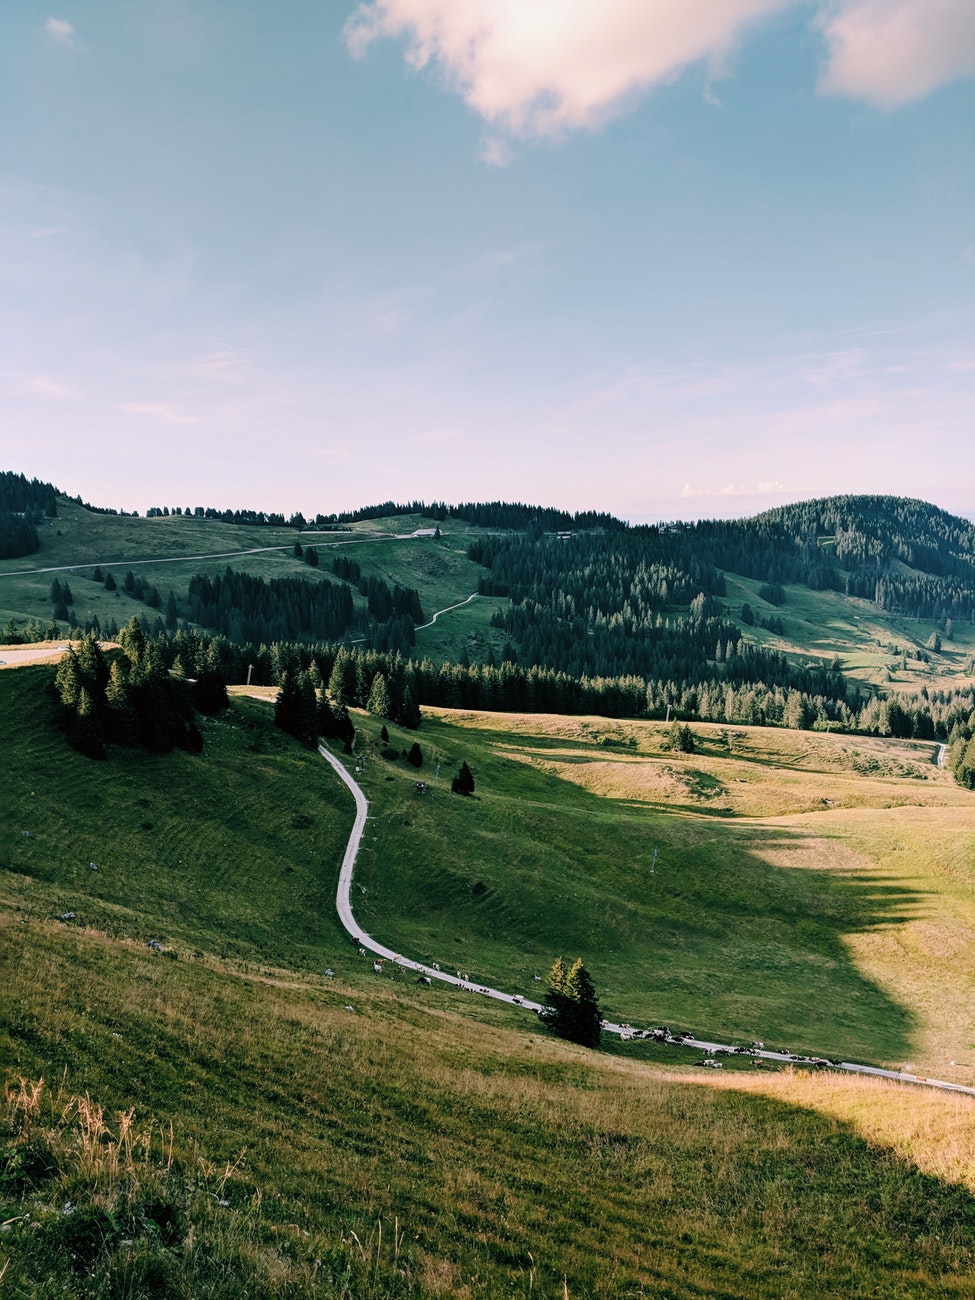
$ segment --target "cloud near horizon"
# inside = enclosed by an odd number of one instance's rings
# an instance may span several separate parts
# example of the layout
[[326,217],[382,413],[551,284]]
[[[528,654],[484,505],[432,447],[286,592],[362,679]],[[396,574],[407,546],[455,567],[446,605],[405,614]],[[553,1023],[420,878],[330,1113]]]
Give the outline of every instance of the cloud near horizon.
[[779,481],[763,481],[751,487],[733,483],[729,483],[720,489],[696,488],[686,482],[679,494],[682,499],[694,498],[725,497],[777,495],[787,492],[785,485]]
[[[408,62],[418,69],[437,64],[468,105],[496,129],[521,138],[556,138],[573,129],[595,129],[625,110],[653,85],[672,80],[690,65],[705,60],[718,73],[750,25],[799,4],[799,0],[698,0],[692,8],[683,0],[537,0],[530,5],[521,0],[362,0],[344,29],[351,52],[360,57],[377,38],[406,38]],[[970,0],[821,0],[817,24],[827,40],[828,61],[820,82],[821,92],[860,98],[883,108],[894,108],[975,70],[975,4]],[[484,149],[485,161],[502,165],[510,159],[493,136]]]

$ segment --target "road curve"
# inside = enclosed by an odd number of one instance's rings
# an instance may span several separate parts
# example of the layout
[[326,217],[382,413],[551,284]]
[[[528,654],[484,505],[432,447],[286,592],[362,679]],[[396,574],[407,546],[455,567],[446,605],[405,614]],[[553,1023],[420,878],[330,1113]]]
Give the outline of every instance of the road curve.
[[473,593],[465,599],[455,604],[440,610],[433,614],[429,622],[422,625],[417,625],[415,630],[421,630],[433,626],[436,622],[440,615],[461,607],[469,603],[478,597],[479,593]]
[[336,898],[336,906],[339,917],[348,934],[360,947],[396,964],[401,967],[453,985],[467,991],[475,991],[513,1005],[522,1005],[534,1011],[541,1010],[541,1004],[500,991],[477,986],[459,975],[454,975],[405,957],[382,944],[366,933],[356,921],[351,908],[350,895],[354,867],[362,836],[368,817],[368,803],[362,790],[341,761],[323,745],[319,745],[318,751],[330,764],[353,794],[356,807],[356,816],[340,869]]
[[[375,940],[358,925],[352,912],[350,895],[355,862],[368,817],[368,803],[361,788],[340,760],[323,745],[319,745],[318,750],[353,794],[356,807],[356,816],[341,866],[336,896],[337,911],[344,928],[359,947],[395,964],[402,968],[511,1005],[520,1006],[536,1013],[542,1010],[542,1004],[524,997],[473,983],[459,974],[455,975],[405,957]],[[762,1049],[748,1050],[748,1056],[786,1064],[825,1066],[839,1070],[925,1086],[975,1096],[975,1088],[898,1071],[854,1063],[829,1061],[825,1058],[804,1056]],[[734,1054],[736,1049],[731,1045],[694,1038],[679,1040],[685,1046],[714,1054]],[[603,1029],[607,1032],[629,1037],[631,1033],[629,1026],[604,1022]]]

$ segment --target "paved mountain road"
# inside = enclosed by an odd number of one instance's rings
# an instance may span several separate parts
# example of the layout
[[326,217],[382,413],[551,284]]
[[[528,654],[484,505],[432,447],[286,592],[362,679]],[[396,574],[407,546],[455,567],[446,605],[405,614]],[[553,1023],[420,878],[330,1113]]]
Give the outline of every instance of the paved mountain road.
[[[351,907],[350,894],[355,863],[368,817],[368,803],[362,789],[340,760],[321,744],[318,750],[353,794],[356,810],[354,823],[341,865],[336,897],[337,912],[346,931],[360,947],[402,968],[483,996],[524,1008],[536,1013],[542,1009],[542,1004],[522,996],[487,987],[404,956],[385,946],[366,933],[356,921]],[[834,1069],[909,1083],[975,1096],[975,1088],[898,1071],[849,1062],[833,1062],[821,1057],[809,1057],[762,1049],[748,1051],[748,1055],[760,1059],[796,1065],[827,1065]],[[683,1040],[684,1045],[709,1053],[732,1054],[736,1051],[732,1045],[695,1038]],[[628,1025],[604,1023],[605,1032],[626,1036],[632,1033]]]

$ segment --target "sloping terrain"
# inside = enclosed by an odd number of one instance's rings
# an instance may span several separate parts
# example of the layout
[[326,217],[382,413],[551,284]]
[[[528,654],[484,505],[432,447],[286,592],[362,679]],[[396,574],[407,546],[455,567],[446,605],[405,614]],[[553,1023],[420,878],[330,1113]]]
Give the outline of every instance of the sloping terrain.
[[[653,1059],[595,1054],[545,1037],[525,1013],[373,971],[340,934],[329,905],[352,806],[321,760],[279,736],[260,702],[239,699],[207,733],[204,755],[115,755],[99,764],[66,749],[46,710],[50,669],[36,667],[0,675],[8,764],[0,845],[0,1055],[12,1091],[2,1146],[0,1268],[11,1295],[171,1295],[550,1296],[772,1296],[875,1294],[909,1297],[971,1294],[975,1113],[965,1102],[852,1081],[791,1074],[704,1082],[669,1048]],[[377,846],[420,838],[420,815],[450,815],[451,853],[470,875],[486,869],[478,850],[497,772],[528,779],[505,793],[515,846],[526,843],[556,785],[566,835],[548,851],[565,872],[580,811],[596,828],[590,858],[602,842],[592,793],[535,768],[541,751],[547,764],[616,756],[597,724],[556,719],[533,733],[502,733],[500,718],[440,720],[421,731],[429,763],[471,755],[479,783],[474,800],[452,799],[436,784],[426,803],[410,793],[405,828],[372,789]],[[809,924],[840,932],[850,924],[820,888],[802,894]],[[373,752],[365,776],[395,803],[406,785],[405,773]],[[486,937],[464,903],[445,918],[444,942]],[[535,949],[548,955],[582,937],[567,910]],[[935,780],[929,795],[942,812],[964,806]],[[745,738],[741,763],[762,762],[757,740]],[[424,893],[441,911],[448,902],[429,879]],[[47,1082],[35,1105],[24,1100],[42,1075]],[[836,988],[852,987],[839,962]]]

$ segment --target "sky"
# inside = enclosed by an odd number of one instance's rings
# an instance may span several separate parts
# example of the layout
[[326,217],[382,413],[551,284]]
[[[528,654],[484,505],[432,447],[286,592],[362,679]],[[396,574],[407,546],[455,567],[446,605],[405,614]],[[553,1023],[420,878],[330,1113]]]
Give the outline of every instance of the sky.
[[0,21],[0,464],[107,507],[236,507],[324,514],[387,500],[518,500],[646,520],[747,515],[782,503],[849,491],[917,496],[957,513],[975,513],[975,5],[971,0],[363,0],[54,0],[6,0]]

